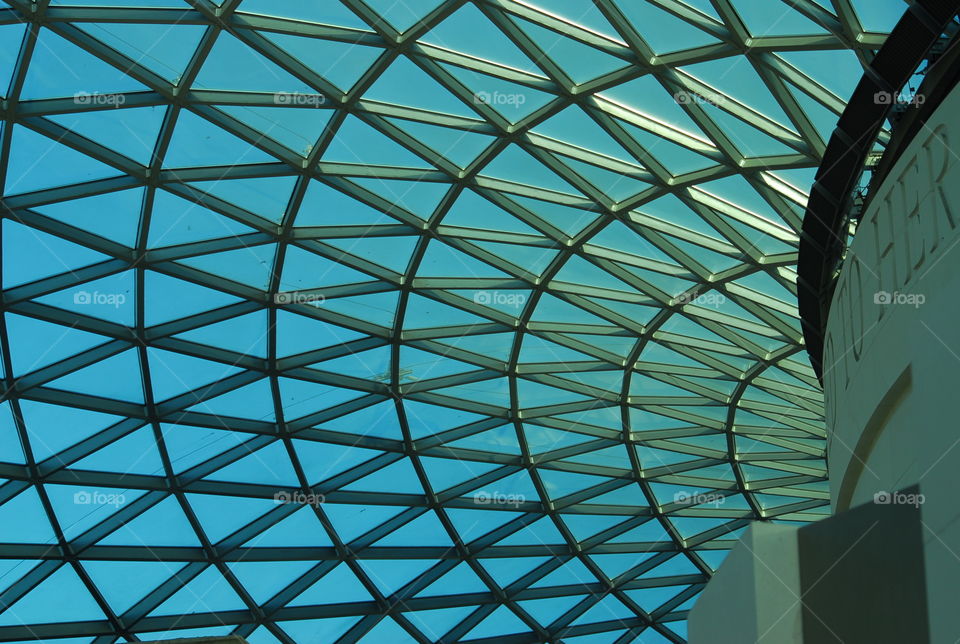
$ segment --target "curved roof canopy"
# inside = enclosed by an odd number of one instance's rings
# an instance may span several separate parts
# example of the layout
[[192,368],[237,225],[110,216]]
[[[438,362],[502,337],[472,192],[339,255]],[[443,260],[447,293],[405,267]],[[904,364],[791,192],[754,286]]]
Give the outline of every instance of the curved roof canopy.
[[0,639],[106,643],[235,632],[255,643],[331,641],[681,642],[687,608],[750,520],[809,521],[827,513],[821,396],[803,350],[795,306],[795,260],[805,192],[846,97],[905,5],[898,1],[754,0],[456,0],[189,0],[10,0],[0,14],[2,229],[2,365],[5,391],[0,410]]

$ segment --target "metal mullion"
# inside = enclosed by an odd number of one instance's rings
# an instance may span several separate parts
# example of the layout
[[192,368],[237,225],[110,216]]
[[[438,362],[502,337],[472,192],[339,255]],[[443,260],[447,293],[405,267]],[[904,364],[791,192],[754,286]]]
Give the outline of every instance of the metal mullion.
[[417,507],[409,507],[401,512],[347,543],[346,546],[352,554],[361,553],[365,548],[389,535],[393,532],[400,529],[426,513],[430,512],[430,508],[426,502]]
[[[531,460],[542,470],[556,471],[596,476],[624,481],[632,478],[632,470],[613,466],[606,466],[568,460],[578,454],[559,455],[539,453],[532,456]],[[584,445],[592,445],[592,449],[580,453],[586,453],[605,447],[597,447],[594,441],[573,446],[580,447]],[[612,439],[602,439],[606,447],[612,447],[618,444]],[[580,499],[573,504],[581,504]],[[601,494],[606,492],[597,492]]]
[[576,189],[589,197],[592,201],[600,206],[602,210],[598,219],[603,219],[616,202],[598,187],[568,166],[553,154],[542,149],[527,145],[521,145],[526,151],[543,165]]
[[132,249],[114,241],[31,210],[24,209],[8,210],[11,219],[30,227],[93,249],[99,252],[113,257],[131,261],[134,257]]
[[619,440],[621,436],[621,427],[611,428],[594,425],[583,421],[573,421],[568,419],[554,418],[543,418],[532,424],[571,432],[606,440]]
[[496,372],[490,372],[484,369],[478,369],[471,371],[437,377],[426,380],[407,383],[398,386],[398,394],[403,395],[413,394],[422,391],[429,391],[446,387],[477,383],[503,377],[504,373]]
[[823,478],[807,475],[792,475],[759,481],[750,485],[749,490],[753,492],[759,492],[768,494],[800,498],[807,500],[816,499],[829,501],[830,497],[829,491],[825,489],[820,491],[815,490],[808,487],[803,488],[799,487],[815,483],[826,483]]
[[593,345],[588,342],[567,336],[563,332],[541,331],[537,335],[560,345],[591,356],[603,363],[609,368],[614,369],[620,369],[624,366],[622,357],[607,350]]
[[[741,265],[736,267],[736,270],[742,270],[742,265],[753,258],[740,247],[726,239],[718,239],[691,229],[677,226],[671,226],[670,223],[658,218],[638,212],[630,212],[623,220],[626,225],[642,236],[646,236],[651,231],[667,235],[679,236],[685,241],[723,255],[740,260]],[[720,236],[726,237],[722,231],[717,231]],[[684,194],[676,194],[683,201]],[[694,208],[694,212],[702,216],[698,209]],[[714,225],[708,220],[704,220],[709,224]]]
[[605,400],[613,403],[618,401],[618,397],[615,393],[609,392],[599,387],[585,384],[572,380],[557,377],[550,374],[530,373],[523,373],[515,372],[515,376],[527,381],[531,381],[550,386],[557,389],[562,389],[569,392],[599,400]]
[[[528,283],[527,287],[533,287],[538,280],[539,276],[526,270],[525,268],[497,255],[493,252],[478,246],[471,240],[448,236],[443,234],[443,226],[439,226],[438,233],[442,235],[444,243],[465,253],[477,259],[493,266],[504,272]],[[552,249],[557,246],[556,242],[550,243],[545,239],[536,245],[536,247]],[[499,243],[511,243],[506,240]]]
[[[690,91],[707,97],[718,96],[722,98],[715,107],[759,130],[770,137],[802,154],[812,156],[808,143],[801,136],[792,132],[769,117],[746,104],[698,80],[692,75],[682,72],[676,72],[675,82],[683,90]],[[707,121],[714,122],[699,105],[689,103],[685,106],[690,108],[692,112],[702,114]],[[704,125],[700,119],[696,119],[700,125]]]
[[604,110],[604,104],[595,99],[591,99],[590,105],[586,110],[587,114],[607,133],[642,164],[648,171],[649,178],[645,180],[662,188],[667,186],[672,174],[661,162],[627,132],[612,115]]
[[[779,334],[781,341],[799,343],[801,335],[799,330],[773,313],[774,310],[789,316],[792,312],[782,306],[774,306],[770,303],[759,301],[751,297],[744,297],[743,289],[736,284],[725,285],[724,290],[729,297],[746,311],[767,324],[772,332]],[[769,331],[762,335],[769,335]]]
[[229,33],[258,53],[288,73],[325,96],[341,102],[343,94],[341,90],[276,44],[256,31],[248,29],[236,29],[232,18],[228,28]]
[[[159,324],[146,328],[144,332],[144,339],[149,342],[167,338],[175,340],[172,336],[245,315],[262,309],[256,302],[242,301],[206,311],[182,317],[172,321]],[[198,343],[177,340],[193,346]]]
[[129,268],[129,261],[118,259],[109,259],[104,261],[81,268],[45,278],[4,291],[3,300],[5,304],[14,304],[42,296],[74,286],[80,286],[85,283],[118,273]]
[[420,231],[408,225],[399,223],[395,224],[372,224],[368,226],[341,225],[331,226],[300,226],[289,229],[288,234],[290,240],[325,240],[362,237],[371,238],[410,236],[417,235]]
[[68,544],[71,556],[76,557],[81,554],[85,548],[99,541],[142,514],[154,507],[166,498],[166,491],[152,490],[125,504],[115,512],[81,534],[69,540]]
[[767,87],[772,95],[795,126],[803,139],[807,141],[812,149],[812,156],[817,160],[822,159],[826,146],[817,129],[810,118],[802,108],[798,100],[789,90],[784,80],[770,71],[765,65],[758,64],[754,56],[748,58]]
[[[158,412],[164,416],[171,416],[175,414],[191,414],[186,408],[201,404],[226,393],[236,390],[263,378],[263,373],[250,370],[246,370],[220,379],[212,383],[187,391],[167,400],[157,403],[156,407]],[[212,416],[214,415],[202,413],[203,416]]]
[[582,541],[581,545],[584,551],[592,552],[597,547],[610,541],[638,527],[655,520],[652,515],[654,510],[650,509],[646,514],[639,514],[625,517],[623,521],[601,531],[593,535]]
[[119,354],[132,347],[131,343],[121,340],[108,340],[106,342],[50,365],[17,377],[17,392],[26,392],[33,388],[41,386]]
[[203,478],[208,476],[223,468],[257,452],[277,441],[276,437],[260,434],[252,437],[241,443],[227,449],[201,463],[180,472],[176,475],[177,484],[182,488],[186,488]]
[[201,25],[208,23],[202,13],[194,9],[165,7],[108,7],[82,6],[62,7],[53,6],[46,9],[43,18],[45,22],[86,23],[143,23],[176,25],[180,24],[191,25]]
[[[716,359],[703,353],[708,351],[736,357],[757,357],[749,351],[740,345],[733,343],[725,344],[713,339],[703,339],[692,336],[686,336],[670,332],[656,331],[654,338],[661,344],[712,368],[720,374],[735,380],[739,380],[747,373],[724,362],[717,363]],[[707,320],[696,320],[702,327],[710,329],[706,326]],[[720,335],[724,340],[729,338]]]
[[[654,183],[658,178],[639,164],[632,164],[606,154],[588,150],[576,145],[540,134],[531,131],[524,134],[524,140],[531,146],[528,150],[533,154],[533,150],[544,150],[551,153],[558,154],[617,173],[624,174],[648,183]],[[623,145],[623,142],[614,136],[613,138]],[[629,147],[624,146],[627,151],[631,151]]]
[[806,94],[813,100],[839,115],[843,110],[845,103],[842,99],[818,83],[802,71],[779,56],[769,53],[763,53],[758,56],[763,63],[764,67],[768,69],[784,82],[788,82]]
[[251,227],[260,232],[275,235],[279,227],[274,223],[242,208],[204,191],[200,188],[182,181],[210,180],[224,177],[203,177],[189,178],[177,175],[182,171],[165,170],[159,177],[159,181],[164,189],[176,195],[217,213]]
[[402,446],[400,442],[394,439],[388,439],[320,429],[313,426],[319,424],[323,424],[375,404],[389,400],[384,393],[368,394],[315,413],[296,419],[291,420],[287,424],[289,432],[297,434],[296,438],[318,442],[322,442],[390,451],[402,451]]
[[545,76],[492,61],[484,60],[468,54],[430,43],[418,42],[410,45],[409,55],[428,61],[437,61],[479,73],[491,76],[520,85],[547,92],[552,92],[556,90],[554,82]]
[[525,408],[519,416],[518,419],[525,421],[551,415],[566,414],[603,408],[612,407],[616,405],[605,400],[605,404],[599,404],[596,400],[588,401],[564,403]]
[[120,53],[69,22],[55,22],[50,25],[44,17],[44,26],[75,45],[100,59],[169,100],[174,98],[174,90],[169,81]]
[[[736,167],[731,157],[712,140],[704,140],[695,133],[690,133],[679,127],[647,115],[632,108],[615,102],[603,96],[595,96],[590,98],[590,105],[599,112],[613,119],[619,119],[631,125],[674,143],[713,160],[717,163]],[[633,140],[627,132],[625,140]],[[640,144],[633,143],[634,148]],[[658,163],[654,157],[653,162]]]
[[352,254],[350,250],[345,250],[326,244],[322,239],[302,239],[291,243],[314,253],[334,262],[342,264],[352,269],[369,275],[377,280],[390,283],[394,288],[399,287],[405,276],[390,269],[363,258],[358,255]]
[[679,593],[656,609],[651,615],[653,620],[657,620],[667,615],[676,607],[681,605],[689,599],[703,590],[706,584],[693,584],[679,592]]
[[[110,106],[99,105],[93,102],[81,104],[73,97],[34,99],[18,102],[15,116],[24,121],[63,114],[91,113],[111,110],[116,108]],[[120,92],[113,94],[118,97],[123,97],[123,108],[163,106],[167,105],[165,97],[155,90]]]
[[726,24],[718,21],[708,14],[679,0],[653,0],[659,7],[717,38],[729,42],[732,35]]
[[[168,190],[172,190],[172,186],[176,186],[186,194],[199,194],[206,198],[218,199],[214,196],[187,184],[188,182],[209,181],[217,181],[234,179],[289,176],[296,171],[291,171],[290,166],[281,160],[265,162],[257,162],[237,165],[233,164],[171,168],[156,167],[154,174],[158,179],[156,183],[161,184]],[[166,134],[162,133],[161,138],[164,145],[168,145],[172,131]],[[227,203],[235,209],[243,211],[243,209]],[[171,119],[166,127],[172,127],[173,123]]]
[[[445,642],[458,642],[468,633],[481,622],[490,616],[498,607],[496,604],[491,603],[489,604],[481,604],[458,624],[450,629],[445,633],[440,641]],[[501,640],[504,638],[497,638]]]
[[[489,322],[480,322],[473,324],[461,324],[452,326],[411,329],[403,329],[399,335],[399,339],[404,341],[427,340],[455,337],[459,337],[506,332],[515,331],[515,325],[511,320],[510,323],[493,321]],[[444,301],[443,297],[436,295],[433,299]],[[487,318],[493,317],[488,313]]]
[[55,142],[69,147],[91,158],[96,160],[140,181],[144,181],[146,177],[145,168],[138,163],[106,147],[54,122],[39,116],[18,119],[17,123],[45,136]]
[[160,605],[204,571],[211,564],[207,562],[191,562],[179,570],[164,582],[145,596],[119,616],[122,623],[126,624],[135,625]]
[[629,48],[609,37],[571,22],[540,9],[533,5],[513,0],[483,0],[484,4],[502,14],[510,14],[536,24],[560,35],[566,37],[615,57],[621,58],[628,63],[634,63],[633,55]]
[[[552,189],[540,188],[503,179],[484,176],[476,176],[473,184],[476,190],[490,199],[512,214],[550,237],[557,239],[565,239],[566,235],[561,232],[557,235],[549,232],[546,222],[532,223],[518,213],[531,213],[530,210],[511,200],[509,196],[514,195],[536,199],[550,203],[578,208],[590,212],[598,213],[602,212],[602,208],[583,195],[564,193]],[[510,205],[505,207],[504,202]]]
[[593,485],[585,489],[562,497],[551,499],[550,506],[552,513],[557,513],[562,512],[568,507],[579,504],[586,500],[632,485],[634,481],[625,478],[621,479],[611,479],[607,481]]
[[198,102],[190,102],[189,107],[190,111],[215,125],[222,130],[242,140],[258,150],[280,160],[291,167],[291,174],[300,171],[303,166],[303,158],[292,150],[268,136],[269,132],[262,132],[227,113],[220,110],[215,107]]
[[729,243],[738,250],[742,263],[754,266],[761,266],[766,259],[760,249],[749,240],[731,224],[726,221],[709,207],[693,196],[692,190],[696,188],[689,188],[674,194],[711,226]]
[[[593,334],[606,336],[627,337],[634,337],[629,330],[617,325],[604,323],[607,321],[601,319],[602,323],[585,323],[554,321],[531,321],[527,323],[527,327],[532,332],[536,332],[544,335],[550,333],[572,333]],[[629,302],[636,302],[638,298],[623,298],[622,301]],[[592,312],[592,308],[584,307],[587,312]]]
[[322,479],[313,484],[314,488],[330,492],[347,486],[377,471],[402,460],[405,456],[398,451],[382,453],[356,466],[327,478]]
[[36,470],[38,477],[46,477],[53,473],[62,469],[125,437],[145,426],[144,422],[138,419],[126,418],[67,448],[36,464]]
[[[0,604],[5,610],[24,597],[56,572],[63,566],[70,566],[66,561],[44,560],[17,580],[10,584],[0,595]],[[30,635],[23,635],[28,639],[35,639],[34,629],[24,624],[21,628],[25,629]],[[0,637],[3,637],[3,631],[12,629],[8,625],[5,629],[0,626]]]
[[[355,108],[356,114],[363,113],[385,118],[390,118],[415,121],[453,129],[482,134],[495,137],[503,133],[502,129],[484,120],[478,118],[432,111],[424,108],[392,104],[364,97],[356,99]],[[451,93],[463,97],[451,88]]]
[[389,44],[381,37],[373,32],[350,27],[329,24],[313,23],[298,19],[248,12],[241,5],[230,16],[231,26],[236,29],[284,34],[337,41],[352,44],[356,44],[380,47],[385,47]]
[[[711,285],[712,272],[690,254],[671,242],[668,238],[653,230],[647,230],[644,239],[676,261],[678,265],[683,267],[687,273],[683,278],[698,278],[703,282],[703,286]],[[641,266],[647,270],[657,270],[653,268]],[[632,263],[627,260],[623,263]],[[677,272],[672,272],[677,276]],[[661,270],[656,272],[665,272]],[[633,227],[627,224],[628,227]]]
[[[557,378],[565,379],[566,375],[571,375],[601,371],[621,370],[624,365],[600,360],[591,361],[574,361],[561,363],[557,362],[522,363],[517,365],[516,372],[517,376],[526,376],[532,380],[536,380],[535,376],[554,376],[553,381]],[[565,369],[558,374],[558,369],[561,365]],[[597,388],[592,385],[583,385],[589,388]]]
[[277,359],[276,364],[277,371],[284,372],[294,368],[307,367],[316,363],[356,354],[368,350],[385,346],[389,343],[387,339],[373,336],[364,337],[346,342]]
[[474,490],[485,487],[486,485],[494,483],[524,470],[515,466],[508,465],[504,465],[495,469],[455,485],[436,494],[438,503],[446,505],[446,501],[465,496]]
[[426,162],[437,167],[449,177],[457,177],[461,172],[459,167],[449,160],[439,152],[434,150],[422,142],[382,116],[360,112],[356,116],[372,127],[405,148],[418,156]]
[[[231,431],[272,436],[276,435],[276,426],[270,422],[259,420],[251,420],[246,418],[224,417],[193,411],[184,411],[182,401],[175,406],[171,404],[168,410],[164,404],[158,405],[158,411],[161,415],[160,421],[169,423],[173,425],[194,425],[211,429],[227,429]],[[224,428],[224,422],[229,424]]]
[[572,304],[584,309],[601,318],[619,326],[640,337],[646,333],[646,329],[645,325],[625,316],[625,314],[603,307],[587,299],[587,295],[581,295],[568,293],[562,298]]
[[[527,9],[528,5],[522,5],[506,0],[486,0],[477,6],[491,22],[492,22],[532,61],[564,92],[571,92],[576,88],[576,84],[566,73],[522,28],[517,22],[507,16],[507,11],[523,18],[529,18],[523,11],[517,12],[516,9]],[[563,37],[577,39],[570,24],[554,20],[551,27],[539,20],[534,23],[545,27]],[[587,32],[587,38],[593,42],[588,43],[580,42],[593,47],[600,42]],[[547,17],[540,12],[539,18]],[[608,46],[606,42],[600,46]],[[603,53],[611,54],[610,50]]]
[[[708,115],[705,109],[696,102],[686,102],[679,105],[700,129],[723,156],[727,165],[738,167],[742,155],[727,135]],[[671,68],[656,76],[657,80],[666,91],[672,95],[680,91],[688,91],[688,87],[676,71]]]
[[710,378],[726,382],[736,382],[733,378],[724,373],[720,373],[715,369],[707,367],[699,367],[684,365],[674,365],[666,363],[656,363],[644,361],[638,361],[633,364],[633,370],[647,375],[657,377],[653,374],[668,374],[679,377],[685,376],[690,377]]
[[728,404],[730,401],[730,396],[724,393],[684,379],[675,375],[668,370],[656,372],[644,371],[643,373],[649,377],[685,390],[693,394],[708,398],[720,404]]
[[[442,458],[450,458],[467,461],[472,461],[502,465],[520,465],[522,460],[519,456],[507,453],[441,445],[417,450],[419,455],[424,456]],[[445,503],[446,507],[467,507],[454,500]],[[498,421],[497,426],[506,425],[505,419],[493,419]],[[476,505],[471,501],[469,507]]]
[[[673,452],[677,454],[683,454],[704,459],[721,461],[728,458],[727,452],[705,447],[680,442],[673,437],[665,438],[652,438],[637,437],[631,442],[653,448],[665,450]],[[685,436],[677,436],[676,438],[682,438]]]
[[701,416],[695,414],[686,410],[680,410],[660,405],[644,404],[640,405],[631,405],[632,407],[646,410],[652,413],[668,417],[673,419],[687,422],[709,428],[718,431],[724,431],[727,429],[724,422]]
[[[71,199],[76,199],[124,190],[130,188],[142,186],[142,182],[134,177],[122,176],[71,184],[4,197],[2,201],[4,211],[30,208]],[[4,128],[4,141],[13,128]]]
[[817,413],[785,405],[774,405],[774,404],[741,399],[739,403],[740,408],[744,409],[758,415],[769,417],[771,416],[778,417],[782,415],[789,415],[791,419],[797,421],[822,419],[822,415]]
[[669,294],[628,270],[609,260],[598,258],[593,258],[593,263],[604,269],[612,275],[622,281],[626,283],[638,292],[646,295],[651,299],[651,303],[666,304],[671,298]]
[[[775,189],[770,186],[765,176],[759,175],[749,182],[757,191],[771,206],[777,212],[787,225],[797,232],[798,238],[800,235],[800,229],[802,225],[802,220],[796,209],[792,208],[786,197]],[[794,202],[798,207],[798,203]]]
[[[474,436],[502,425],[503,421],[499,419],[486,418],[447,430],[438,432],[413,440],[414,451],[421,453],[439,446],[444,446],[448,443]],[[480,460],[478,459],[465,459],[469,460]]]
[[[777,240],[793,245],[797,243],[797,234],[792,229],[782,227],[778,222],[773,222],[760,215],[739,207],[698,187],[693,187],[688,189],[687,193],[690,199],[709,211],[715,211],[721,213]],[[713,214],[708,222],[712,224],[716,218]]]
[[213,239],[191,242],[146,250],[141,257],[143,261],[149,264],[176,261],[223,252],[242,249],[274,242],[276,238],[262,232],[253,232],[238,235],[234,235]]

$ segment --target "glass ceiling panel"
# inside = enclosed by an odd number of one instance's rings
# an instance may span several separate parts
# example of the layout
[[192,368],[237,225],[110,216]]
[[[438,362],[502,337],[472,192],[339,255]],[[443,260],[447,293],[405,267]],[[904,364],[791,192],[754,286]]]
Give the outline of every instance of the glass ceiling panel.
[[811,521],[828,513],[821,393],[805,355],[795,304],[797,246],[806,193],[845,99],[904,7],[902,0],[529,0],[189,0],[7,0],[0,27],[2,277],[0,443],[0,641],[124,642],[235,633],[254,643],[407,641],[684,642],[688,608],[750,520]]

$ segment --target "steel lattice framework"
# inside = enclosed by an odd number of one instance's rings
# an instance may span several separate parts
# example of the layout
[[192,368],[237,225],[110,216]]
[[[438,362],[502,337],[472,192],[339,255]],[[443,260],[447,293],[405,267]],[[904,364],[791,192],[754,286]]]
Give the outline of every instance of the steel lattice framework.
[[846,96],[885,35],[865,28],[850,0],[449,1],[133,0],[92,3],[8,0],[0,15],[2,105],[3,273],[0,543],[0,640],[125,641],[233,631],[255,643],[329,641],[682,642],[686,611],[741,530],[754,520],[810,521],[827,513],[821,395],[804,353],[795,304],[796,250],[808,185]]

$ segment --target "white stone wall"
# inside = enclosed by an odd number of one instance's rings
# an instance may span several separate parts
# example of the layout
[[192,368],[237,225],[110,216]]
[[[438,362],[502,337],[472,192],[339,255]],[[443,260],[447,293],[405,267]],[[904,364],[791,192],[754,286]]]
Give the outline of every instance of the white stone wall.
[[[845,263],[831,307],[824,352],[824,384],[829,437],[828,450],[831,496],[836,512],[876,499],[882,502],[922,502],[930,626],[932,642],[956,642],[960,637],[960,613],[954,605],[960,583],[960,315],[960,90],[955,89],[902,155],[867,209]],[[922,499],[892,498],[883,494],[919,483]]]

